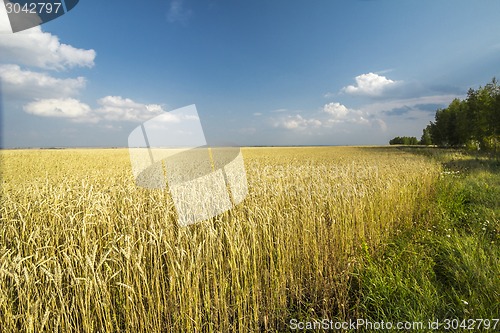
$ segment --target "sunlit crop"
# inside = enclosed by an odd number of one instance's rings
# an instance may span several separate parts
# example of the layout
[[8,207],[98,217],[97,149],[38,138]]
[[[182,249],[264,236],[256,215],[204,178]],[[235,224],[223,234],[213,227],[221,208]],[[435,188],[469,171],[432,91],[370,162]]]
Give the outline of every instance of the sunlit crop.
[[35,332],[50,331],[101,332],[105,331],[152,332],[236,331],[285,330],[290,318],[311,317],[344,319],[355,315],[356,304],[352,304],[352,272],[363,253],[374,253],[379,250],[384,239],[415,222],[423,210],[433,184],[439,173],[438,165],[425,158],[387,148],[250,148],[242,149],[248,179],[249,193],[246,199],[234,209],[211,220],[186,227],[178,227],[175,209],[168,191],[145,189],[135,186],[127,149],[53,150],[21,150],[1,151],[2,173],[0,235],[0,329],[6,332],[20,330]]

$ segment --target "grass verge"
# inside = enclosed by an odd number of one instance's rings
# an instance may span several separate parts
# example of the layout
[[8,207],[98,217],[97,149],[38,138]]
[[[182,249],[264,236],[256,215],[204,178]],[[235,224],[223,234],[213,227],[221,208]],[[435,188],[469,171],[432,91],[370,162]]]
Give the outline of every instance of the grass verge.
[[[500,162],[496,159],[454,151],[432,150],[421,150],[416,153],[426,153],[443,164],[443,170],[426,214],[414,225],[396,234],[382,252],[372,256],[366,252],[355,276],[360,299],[357,314],[368,321],[381,322],[419,321],[427,325],[430,320],[440,322],[440,329],[444,329],[445,319],[457,319],[460,324],[463,320],[500,318],[500,226],[498,217],[500,212]],[[469,327],[459,325],[455,331],[465,330]],[[474,328],[479,329],[477,321]],[[499,322],[496,329],[500,329]]]

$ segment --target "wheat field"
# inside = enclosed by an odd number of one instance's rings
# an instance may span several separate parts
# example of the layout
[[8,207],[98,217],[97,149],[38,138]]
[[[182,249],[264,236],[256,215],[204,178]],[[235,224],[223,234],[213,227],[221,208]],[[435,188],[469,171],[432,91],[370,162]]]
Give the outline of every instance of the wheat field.
[[327,147],[273,148],[242,148],[247,175],[249,192],[245,200],[233,209],[210,220],[186,227],[179,227],[172,199],[167,190],[149,190],[135,186],[127,149],[4,150],[0,152],[2,176],[0,223],[0,331],[53,332],[219,332],[285,331],[291,318],[326,318],[342,320],[356,316],[354,270],[366,253],[376,253],[389,236],[414,223],[425,211],[426,202],[440,171],[439,165],[423,157],[388,148]]

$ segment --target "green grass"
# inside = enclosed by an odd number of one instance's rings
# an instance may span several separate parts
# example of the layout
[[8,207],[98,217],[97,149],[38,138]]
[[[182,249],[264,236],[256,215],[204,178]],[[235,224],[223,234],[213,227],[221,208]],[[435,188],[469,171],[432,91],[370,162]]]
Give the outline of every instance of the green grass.
[[498,318],[500,313],[500,224],[498,219],[500,211],[500,166],[497,160],[486,157],[480,157],[454,151],[420,150],[443,164],[443,172],[435,188],[435,192],[427,215],[422,217],[411,227],[392,238],[385,250],[374,258],[367,255],[358,271],[359,277],[360,315],[373,320],[396,321],[400,320],[423,321],[438,319]]

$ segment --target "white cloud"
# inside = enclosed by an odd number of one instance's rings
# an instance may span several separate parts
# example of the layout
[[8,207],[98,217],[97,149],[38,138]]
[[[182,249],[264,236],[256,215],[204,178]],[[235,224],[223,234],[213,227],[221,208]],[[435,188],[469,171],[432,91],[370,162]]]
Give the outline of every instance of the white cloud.
[[258,112],[252,114],[255,116],[262,116],[262,113]]
[[337,102],[331,102],[333,103],[326,104],[323,108],[324,112],[328,113],[336,118],[344,118],[349,112],[349,110],[343,105]]
[[72,98],[67,98],[63,99],[47,99],[34,101],[24,106],[25,112],[35,115],[45,117],[69,118],[75,121],[80,121],[85,120],[90,122],[94,122],[97,120],[91,116],[92,109],[88,105]]
[[342,92],[355,95],[379,96],[387,89],[394,86],[400,82],[388,79],[384,76],[373,73],[369,73],[360,75],[355,78],[356,81],[356,85],[350,85],[342,89]]
[[143,104],[135,102],[133,100],[119,96],[107,96],[97,101],[100,107],[94,111],[101,117],[106,120],[115,121],[125,121],[140,122],[145,121],[155,116],[165,112],[161,106],[156,104]]
[[[312,116],[302,112],[292,115],[288,109],[279,109],[280,113],[287,112],[280,117],[270,119],[272,125],[288,130],[327,136],[332,133],[349,132],[358,132],[367,131],[377,135],[402,126],[408,126],[408,124],[418,123],[418,127],[429,121],[429,112],[428,108],[434,105],[447,105],[455,98],[463,98],[463,96],[449,94],[445,95],[425,96],[410,98],[404,98],[378,101],[360,106],[354,109],[337,102],[331,102],[326,104]],[[363,78],[358,76],[357,81],[356,93],[382,94],[387,87],[395,85],[403,81],[393,81],[375,74],[369,73]],[[394,117],[389,113],[398,108],[408,108],[409,112],[403,117]]]
[[288,129],[294,129],[301,130],[312,127],[312,128],[319,127],[322,125],[321,121],[313,118],[308,119],[304,118],[300,115],[295,115],[293,116],[289,116],[280,120],[276,122],[275,123],[275,127],[280,127]]
[[36,72],[21,69],[20,65],[0,65],[0,76],[6,94],[24,99],[47,98],[60,98],[73,96],[86,86],[86,81],[84,77],[61,79],[53,77],[46,73]]
[[[363,125],[374,125],[378,118],[373,117],[368,113],[361,110],[351,109],[340,103],[336,102],[332,102],[324,105],[321,113],[317,114],[316,117],[307,117],[299,114],[283,116],[277,120],[274,120],[274,127],[279,127],[290,130],[298,130],[330,128],[338,124]],[[317,132],[318,135],[321,132]]]
[[[103,122],[104,123],[129,121],[134,122],[142,122],[161,114],[165,113],[164,106],[157,104],[144,104],[119,96],[106,96],[98,100],[96,109],[75,98],[87,86],[85,77],[67,78],[60,78],[58,74],[54,75],[53,71],[67,70],[76,67],[93,67],[96,54],[94,50],[80,49],[60,42],[57,36],[42,31],[40,26],[14,34],[10,33],[4,33],[0,35],[0,77],[3,83],[2,88],[9,100],[24,104],[23,111],[34,116],[66,119],[72,122],[89,123]],[[163,121],[177,122],[182,119],[166,113]]]
[[43,32],[39,26],[13,34],[0,34],[0,54],[2,54],[1,62],[6,63],[13,63],[36,67],[44,69],[61,70],[76,67],[93,67],[96,53],[93,49],[86,50],[74,47],[60,42],[58,37],[46,32]]
[[359,110],[350,109],[343,105],[337,102],[333,102],[325,105],[324,104],[323,111],[329,115],[329,119],[327,120],[329,124],[340,123],[349,123],[366,124],[370,122],[366,118],[369,116],[363,112]]
[[309,132],[321,135],[330,133],[331,129],[335,129],[335,131],[352,130],[357,130],[373,128],[381,132],[386,132],[393,123],[393,118],[388,118],[388,111],[392,110],[399,107],[413,107],[411,116],[419,120],[428,117],[429,111],[422,111],[417,108],[421,105],[448,104],[452,100],[461,96],[451,95],[441,95],[439,96],[424,96],[415,98],[395,100],[368,104],[355,109],[350,108],[338,102],[327,103],[322,107],[321,112],[314,116],[307,116],[303,114],[289,115],[284,115],[277,119],[270,119],[272,124],[276,127],[297,131],[314,130]]
[[[38,116],[64,118],[68,118],[75,122],[87,122],[94,123],[104,121],[119,122],[117,121],[142,122],[164,113],[163,122],[178,122],[181,120],[176,116],[165,111],[162,106],[155,104],[143,104],[135,102],[133,100],[119,96],[107,96],[98,100],[99,108],[93,109],[85,103],[73,98],[64,98],[42,99],[26,104],[24,107],[25,112]],[[193,120],[189,116],[184,120]]]
[[155,104],[147,104],[149,105],[145,105],[146,109],[150,112],[162,112],[164,111],[161,105]]

